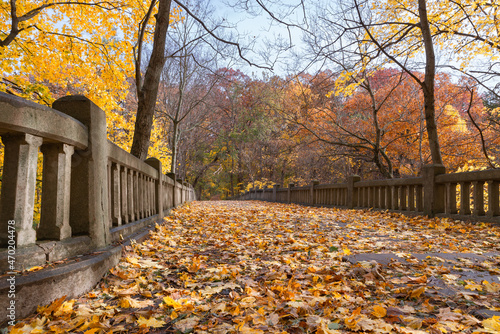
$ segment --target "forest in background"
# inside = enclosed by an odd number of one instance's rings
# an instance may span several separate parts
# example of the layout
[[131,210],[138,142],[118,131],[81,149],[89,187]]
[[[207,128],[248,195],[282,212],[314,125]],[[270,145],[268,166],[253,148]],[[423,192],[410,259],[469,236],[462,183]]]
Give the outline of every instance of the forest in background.
[[[428,100],[433,101],[442,161],[449,172],[497,168],[499,159],[500,101],[496,84],[500,35],[499,4],[486,1],[403,1],[297,2],[305,8],[301,24],[289,20],[294,5],[282,7],[273,2],[257,3],[261,15],[268,14],[272,20],[288,28],[298,28],[301,33],[301,50],[286,54],[286,39],[272,42],[274,55],[248,60],[253,44],[225,33],[226,24],[213,13],[215,9],[202,2],[187,5],[177,2],[161,10],[160,1],[60,2],[38,1],[17,2],[2,2],[0,13],[0,90],[48,105],[59,97],[69,94],[85,94],[108,114],[108,138],[129,152],[133,144],[137,111],[143,100],[155,52],[157,30],[162,10],[168,13],[169,28],[164,41],[155,102],[148,155],[159,158],[165,167],[193,185],[201,199],[229,197],[255,186],[293,183],[301,186],[315,180],[325,183],[343,182],[346,176],[356,174],[368,179],[417,176],[423,165],[435,162],[426,127]],[[268,70],[280,59],[286,63],[298,63],[295,68],[279,75]],[[234,58],[261,68],[259,75],[243,73]],[[442,63],[436,71],[435,49]],[[240,1],[235,4],[244,9],[250,2]],[[421,11],[426,4],[428,12]]]

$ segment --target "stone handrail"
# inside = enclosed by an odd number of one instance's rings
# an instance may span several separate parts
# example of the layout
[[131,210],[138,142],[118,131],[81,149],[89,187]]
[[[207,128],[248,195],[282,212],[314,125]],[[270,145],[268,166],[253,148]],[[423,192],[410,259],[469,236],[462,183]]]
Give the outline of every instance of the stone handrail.
[[[189,185],[175,180],[175,175],[164,176],[160,161],[153,158],[142,161],[110,142],[107,137],[105,113],[84,96],[66,96],[54,102],[52,109],[0,92],[0,134],[4,147],[4,157],[0,201],[0,272],[13,270],[8,261],[9,251],[16,253],[16,270],[90,252],[108,246],[113,242],[130,235],[146,225],[162,220],[164,214],[177,205],[195,199],[194,190]],[[33,226],[33,213],[35,200],[37,169],[39,150],[43,153],[41,213],[39,225]]]
[[[469,216],[494,218],[500,216],[499,207],[499,192],[500,170],[489,170],[436,175],[436,182],[439,186],[444,200],[442,207],[445,210],[439,215],[449,215],[461,219]],[[487,195],[487,204],[485,207],[485,195]],[[457,208],[457,198],[461,199],[460,200]],[[485,184],[487,184],[487,188],[485,190]],[[471,193],[472,195],[472,204],[471,201]],[[457,192],[457,185],[459,188]]]
[[360,176],[352,176],[348,178],[347,183],[333,184],[319,184],[315,182],[308,186],[296,187],[290,183],[286,189],[276,185],[272,188],[259,189],[255,188],[241,195],[231,198],[241,200],[262,200],[275,202],[351,208],[370,208],[441,217],[449,217],[455,219],[500,222],[499,196],[500,170],[491,170],[446,174],[443,165],[429,165],[422,168],[422,177],[365,181],[361,181]]
[[11,135],[12,136],[26,134],[42,138],[44,143],[54,142],[55,143],[62,143],[74,146],[80,149],[85,149],[88,145],[88,130],[86,126],[65,114],[51,108],[31,102],[15,96],[0,92],[0,135],[5,136]]

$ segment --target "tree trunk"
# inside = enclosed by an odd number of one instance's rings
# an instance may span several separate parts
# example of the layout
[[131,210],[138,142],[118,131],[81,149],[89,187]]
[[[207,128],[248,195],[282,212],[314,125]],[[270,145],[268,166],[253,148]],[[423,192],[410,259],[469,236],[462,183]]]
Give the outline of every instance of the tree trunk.
[[178,127],[178,123],[174,121],[173,124],[172,144],[172,149],[171,147],[172,152],[171,163],[171,173],[176,173],[177,150],[177,141],[178,143],[177,137]]
[[440,150],[439,141],[435,116],[435,98],[434,94],[435,76],[435,55],[433,45],[432,37],[427,16],[426,0],[418,0],[420,25],[425,49],[426,62],[425,73],[425,78],[422,86],[424,98],[424,110],[430,150],[433,164],[443,164]]
[[[165,54],[166,36],[169,25],[170,16],[171,0],[159,0],[159,4],[154,33],[153,48],[151,56],[144,78],[143,85],[138,90],[138,106],[134,134],[131,150],[131,154],[143,160],[147,157],[148,150],[150,143],[150,138],[160,78],[166,59]],[[140,66],[141,64],[135,65]]]

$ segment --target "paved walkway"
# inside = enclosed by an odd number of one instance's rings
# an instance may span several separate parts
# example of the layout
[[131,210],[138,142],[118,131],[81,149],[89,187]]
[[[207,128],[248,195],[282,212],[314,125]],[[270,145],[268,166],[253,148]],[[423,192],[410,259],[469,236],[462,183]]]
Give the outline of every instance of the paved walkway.
[[59,329],[69,332],[96,333],[120,332],[139,333],[173,333],[178,332],[213,333],[434,333],[500,333],[500,265],[500,228],[482,224],[473,225],[442,219],[409,218],[398,214],[367,211],[343,210],[254,202],[196,202],[178,209],[146,242],[129,247],[120,264],[112,270],[96,289],[76,300],[60,301],[39,309],[39,314],[17,325],[13,331]]

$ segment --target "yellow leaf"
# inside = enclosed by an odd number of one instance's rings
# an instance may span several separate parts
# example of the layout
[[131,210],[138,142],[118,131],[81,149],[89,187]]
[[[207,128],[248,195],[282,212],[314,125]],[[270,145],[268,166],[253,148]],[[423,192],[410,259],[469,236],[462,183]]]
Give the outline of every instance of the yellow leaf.
[[251,297],[246,297],[241,299],[240,304],[241,307],[245,308],[249,307],[253,307],[255,304],[256,299],[257,298],[249,296]]
[[75,300],[70,300],[72,301],[64,302],[62,305],[54,314],[55,317],[61,316],[67,314],[71,314],[73,311],[73,307]]
[[491,283],[485,280],[481,283],[484,285],[486,291],[492,293],[496,293],[500,292],[500,284],[499,284],[495,282]]
[[175,308],[173,309],[177,309],[181,307],[182,306],[181,304],[170,297],[166,296],[168,297],[164,297],[163,300],[166,305]]
[[375,317],[380,318],[381,318],[385,317],[387,313],[386,309],[382,306],[378,305],[376,305],[373,307],[373,311],[372,313]]
[[31,272],[43,269],[43,267],[41,266],[36,266],[32,267],[26,270],[29,272]]
[[425,292],[426,288],[427,287],[423,286],[421,287],[420,287],[411,291],[410,296],[410,298],[416,298],[420,297],[421,294]]
[[485,329],[496,331],[499,333],[500,333],[500,316],[494,316],[491,318],[489,318],[482,321],[482,324]]
[[468,289],[474,291],[474,290],[481,291],[483,290],[482,286],[478,284],[467,284],[463,287],[466,289]]
[[120,301],[119,306],[123,308],[142,308],[150,306],[154,304],[155,303],[149,300],[140,301],[132,298],[128,296],[121,298]]
[[162,327],[166,324],[164,321],[158,320],[153,317],[146,319],[144,317],[140,316],[137,320],[137,324],[141,327],[150,327],[157,328]]

